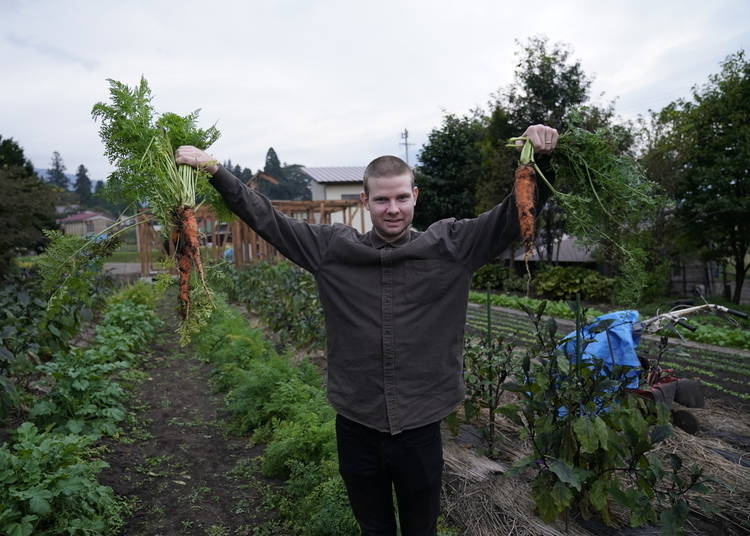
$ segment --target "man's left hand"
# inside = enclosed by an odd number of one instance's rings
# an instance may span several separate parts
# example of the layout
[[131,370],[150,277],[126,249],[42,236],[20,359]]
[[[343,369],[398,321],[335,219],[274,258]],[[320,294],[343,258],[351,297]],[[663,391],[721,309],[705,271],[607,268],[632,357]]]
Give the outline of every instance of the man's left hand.
[[556,146],[559,135],[556,129],[543,125],[533,125],[528,127],[522,136],[528,138],[534,147],[534,151],[539,154],[550,154]]

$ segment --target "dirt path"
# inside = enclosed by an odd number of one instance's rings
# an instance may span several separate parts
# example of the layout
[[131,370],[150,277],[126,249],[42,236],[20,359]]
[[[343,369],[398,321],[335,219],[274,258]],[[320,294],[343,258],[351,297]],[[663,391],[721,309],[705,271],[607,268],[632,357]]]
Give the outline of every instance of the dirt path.
[[180,349],[174,332],[175,320],[169,301],[160,311],[167,322],[161,331],[145,368],[146,378],[136,386],[131,404],[136,416],[119,441],[107,440],[109,468],[100,474],[100,481],[131,501],[134,509],[121,534],[129,536],[152,535],[198,535],[221,536],[256,534],[255,529],[263,525],[263,534],[283,534],[273,512],[264,503],[269,488],[280,485],[260,476],[253,469],[253,461],[262,451],[261,446],[251,447],[245,439],[227,436],[220,413],[224,405],[222,396],[212,393],[210,378],[210,366],[193,357],[189,349]]

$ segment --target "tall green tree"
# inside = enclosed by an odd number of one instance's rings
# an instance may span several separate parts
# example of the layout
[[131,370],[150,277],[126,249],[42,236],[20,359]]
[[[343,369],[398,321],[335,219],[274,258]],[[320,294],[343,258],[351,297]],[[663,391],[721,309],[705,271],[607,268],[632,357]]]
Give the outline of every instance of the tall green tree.
[[263,172],[269,176],[277,180],[279,184],[274,184],[267,181],[258,181],[258,190],[271,199],[288,199],[288,194],[283,183],[283,172],[281,163],[273,147],[270,147],[267,152]]
[[90,199],[92,195],[91,185],[91,181],[89,177],[87,168],[82,164],[80,164],[76,173],[76,181],[74,186],[74,190],[79,196],[82,203],[87,203]]
[[0,168],[19,167],[23,168],[28,176],[35,175],[35,173],[32,162],[26,158],[25,158],[23,150],[12,138],[4,138],[0,134]]
[[69,184],[69,180],[65,173],[66,167],[60,154],[58,151],[54,151],[47,175],[48,182],[57,186],[67,191]]
[[10,138],[0,143],[0,189],[3,193],[0,197],[0,227],[3,231],[0,235],[0,276],[9,270],[12,257],[30,250],[38,250],[46,243],[41,229],[56,228],[54,203],[57,196],[50,186],[42,182],[34,172],[30,161],[24,157],[22,148]]
[[735,284],[732,300],[739,304],[744,281],[750,267],[747,260],[750,246],[750,152],[750,66],[744,49],[728,56],[721,64],[721,71],[710,76],[707,83],[693,88],[692,99],[674,101],[660,112],[660,121],[668,128],[664,136],[664,152],[674,158],[678,172],[675,178],[674,191],[677,203],[676,213],[685,234],[696,246],[704,249],[704,257],[727,262],[733,267]]
[[267,181],[258,181],[258,188],[263,194],[272,199],[283,200],[307,200],[311,199],[311,194],[307,177],[301,170],[302,166],[297,164],[282,164],[275,150],[271,147],[267,152],[265,164],[263,170],[264,173],[278,181],[278,185]]
[[571,50],[567,45],[560,43],[550,44],[548,38],[541,36],[528,38],[527,43],[516,42],[521,48],[516,54],[518,59],[515,69],[515,82],[499,93],[498,102],[503,105],[517,130],[532,124],[545,124],[561,130],[564,126],[566,114],[573,108],[588,102],[591,79],[587,77],[579,61],[571,59]]
[[462,117],[452,114],[445,114],[441,127],[431,130],[420,154],[420,165],[417,169],[417,185],[420,189],[417,208],[414,218],[414,225],[422,230],[437,220],[449,217],[464,218],[474,216],[476,203],[475,194],[476,182],[480,169],[480,144],[485,138],[486,120],[480,111]]

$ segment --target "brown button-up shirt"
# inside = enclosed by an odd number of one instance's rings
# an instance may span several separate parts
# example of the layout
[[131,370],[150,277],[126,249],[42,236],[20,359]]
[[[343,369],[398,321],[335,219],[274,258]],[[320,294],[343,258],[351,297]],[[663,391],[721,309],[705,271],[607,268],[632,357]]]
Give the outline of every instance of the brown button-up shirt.
[[468,293],[472,272],[493,259],[519,236],[517,213],[512,195],[493,209],[473,219],[446,219],[435,223],[422,233],[411,229],[395,242],[385,242],[373,231],[363,234],[346,225],[315,225],[288,217],[275,210],[267,198],[248,188],[221,166],[211,182],[234,212],[289,259],[314,274],[326,320],[328,370],[327,387],[328,399],[335,410],[347,418],[377,430],[394,434],[438,421],[448,415],[464,398],[462,355]]

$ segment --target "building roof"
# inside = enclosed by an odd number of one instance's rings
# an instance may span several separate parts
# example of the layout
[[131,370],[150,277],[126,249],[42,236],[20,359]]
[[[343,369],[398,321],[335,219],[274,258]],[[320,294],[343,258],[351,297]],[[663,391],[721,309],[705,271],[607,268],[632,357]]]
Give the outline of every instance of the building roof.
[[105,219],[111,221],[115,221],[105,215],[100,213],[87,211],[69,216],[60,220],[59,219],[59,223],[67,223],[82,222],[95,219]]
[[[590,263],[595,261],[591,254],[591,248],[582,245],[573,238],[569,236],[565,236],[558,245],[556,244],[553,250],[553,261],[564,263]],[[546,261],[546,247],[542,244],[537,244],[538,250],[536,247],[529,260],[532,261],[539,261],[540,257]],[[523,260],[525,252],[525,248],[519,248],[514,253],[514,260]]]
[[318,183],[362,183],[364,174],[365,167],[353,166],[349,167],[304,167],[300,169]]

